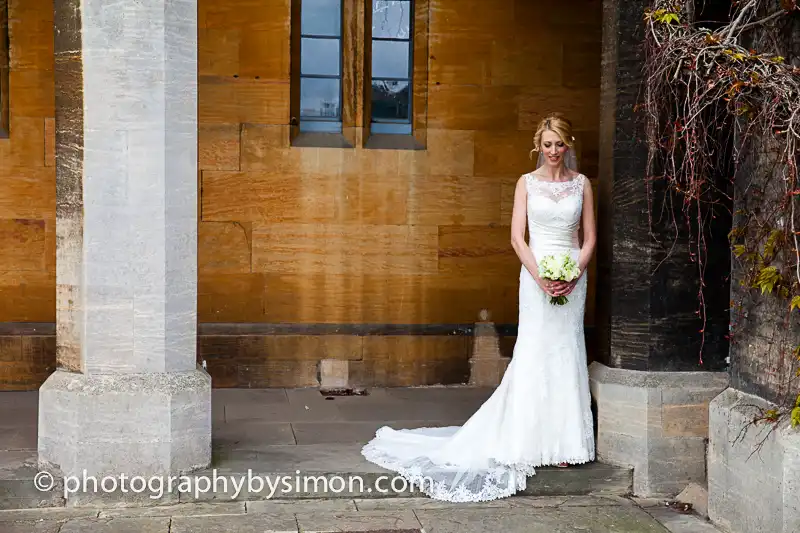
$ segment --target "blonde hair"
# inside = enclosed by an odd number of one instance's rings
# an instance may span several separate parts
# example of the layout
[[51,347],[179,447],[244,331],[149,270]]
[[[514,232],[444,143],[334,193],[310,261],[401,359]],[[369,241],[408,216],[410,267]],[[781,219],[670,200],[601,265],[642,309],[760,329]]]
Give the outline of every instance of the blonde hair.
[[539,151],[541,144],[541,138],[544,131],[552,131],[557,134],[566,145],[570,147],[574,147],[575,139],[572,133],[572,123],[561,113],[556,112],[545,116],[540,122],[534,135],[533,144],[534,146],[530,153],[530,157],[533,158],[533,154]]

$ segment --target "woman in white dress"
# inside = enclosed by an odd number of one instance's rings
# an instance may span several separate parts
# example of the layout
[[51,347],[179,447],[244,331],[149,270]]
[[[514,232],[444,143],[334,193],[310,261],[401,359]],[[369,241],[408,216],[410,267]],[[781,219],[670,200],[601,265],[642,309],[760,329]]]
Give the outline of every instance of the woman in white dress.
[[[586,269],[595,250],[596,234],[591,186],[586,177],[577,172],[570,122],[558,113],[542,119],[534,137],[534,151],[539,153],[536,170],[521,177],[517,183],[511,225],[511,242],[522,264],[520,273],[518,334],[512,357],[501,382],[487,401],[461,426],[396,429],[383,426],[361,452],[366,459],[403,476],[418,490],[435,499],[454,502],[475,502],[507,497],[525,488],[527,476],[534,475],[536,466],[564,466],[594,461],[595,447],[583,323],[587,285]],[[550,282],[540,277],[537,264],[546,255],[567,252],[577,261],[582,275],[573,282]],[[551,296],[567,295],[568,303],[561,305],[550,304]],[[526,226],[529,233],[529,243],[524,242]]]

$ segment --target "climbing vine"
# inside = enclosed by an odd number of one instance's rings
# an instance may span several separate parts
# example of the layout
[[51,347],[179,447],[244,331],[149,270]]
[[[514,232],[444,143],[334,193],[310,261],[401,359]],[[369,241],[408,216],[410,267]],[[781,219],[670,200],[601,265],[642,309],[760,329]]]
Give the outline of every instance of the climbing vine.
[[[728,237],[735,266],[732,280],[746,299],[771,298],[790,321],[800,316],[800,190],[798,175],[800,139],[800,68],[781,56],[777,36],[796,23],[800,12],[799,0],[748,0],[731,2],[728,20],[708,25],[696,19],[696,1],[655,0],[644,14],[645,40],[645,67],[642,99],[635,110],[643,115],[648,153],[648,189],[652,197],[656,182],[679,204],[671,205],[676,233],[682,227],[689,235],[691,260],[697,264],[699,277],[698,314],[706,327],[705,276],[709,222],[720,209],[728,209],[733,223]],[[786,390],[793,390],[781,410],[763,411],[761,419],[776,421],[788,416],[793,426],[800,425],[800,395],[794,382]],[[774,344],[796,363],[800,358],[800,346],[791,348],[791,322],[784,328],[775,328],[785,335]],[[746,314],[742,301],[732,301],[731,338],[736,335],[737,311]]]

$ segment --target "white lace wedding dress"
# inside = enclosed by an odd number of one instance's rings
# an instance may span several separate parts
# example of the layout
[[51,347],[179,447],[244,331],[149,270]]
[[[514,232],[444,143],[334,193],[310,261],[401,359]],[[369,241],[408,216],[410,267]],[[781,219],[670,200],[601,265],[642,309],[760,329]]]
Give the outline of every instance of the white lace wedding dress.
[[[594,461],[595,451],[583,323],[587,281],[584,273],[564,306],[553,305],[523,265],[520,273],[518,334],[511,361],[499,385],[488,400],[461,426],[396,429],[383,426],[362,450],[363,456],[371,462],[402,475],[418,490],[435,499],[453,502],[475,502],[507,497],[526,487],[526,476],[533,475],[535,467],[565,462],[576,464]],[[538,262],[547,254],[570,252],[577,261],[579,252],[577,233],[582,213],[583,189],[588,180],[582,174],[568,182],[552,182],[526,174],[527,214],[531,248]]]

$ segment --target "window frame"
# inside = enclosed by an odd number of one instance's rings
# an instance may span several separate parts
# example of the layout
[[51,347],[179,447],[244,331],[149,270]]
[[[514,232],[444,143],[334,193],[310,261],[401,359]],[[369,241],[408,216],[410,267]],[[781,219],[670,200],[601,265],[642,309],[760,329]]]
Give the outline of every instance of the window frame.
[[[302,0],[297,0],[299,7],[299,14],[297,24],[299,52],[298,71],[300,97],[299,102],[300,107],[297,117],[300,132],[307,133],[341,133],[343,125],[344,89],[344,65],[343,57],[344,51],[343,47],[345,22],[344,12],[345,12],[344,0],[339,0],[339,36],[304,34],[302,27]],[[338,81],[338,93],[339,101],[338,116],[334,119],[328,119],[321,117],[303,118],[302,113],[302,87],[304,79],[332,79]],[[302,45],[304,39],[334,40],[338,41],[338,51],[337,55],[338,65],[338,75],[303,74]]]
[[0,138],[8,138],[10,131],[10,87],[9,83],[10,63],[10,47],[8,5],[8,0],[0,0]]
[[410,87],[410,133],[382,133],[378,131],[372,131],[372,30],[373,0],[361,0],[364,11],[363,38],[364,42],[363,125],[363,147],[369,149],[410,150],[427,150],[427,117],[429,72],[428,74],[430,0],[412,0],[411,7],[409,44],[409,63],[411,72]]
[[[407,55],[408,63],[407,78],[375,77],[372,72],[372,55],[370,52],[369,73],[368,82],[365,76],[365,83],[368,87],[369,103],[369,114],[365,119],[369,121],[369,127],[371,134],[388,135],[412,135],[415,109],[414,102],[414,89],[415,55],[414,51],[416,22],[416,0],[396,0],[408,4],[409,11],[409,35],[407,39],[403,39],[387,37],[375,37],[372,33],[372,26],[375,2],[380,0],[367,0],[369,4],[369,22],[367,28],[369,33],[368,40],[371,53],[375,41],[392,42],[400,42],[407,43]],[[409,97],[408,120],[376,120],[372,115],[372,101],[373,84],[375,80],[382,81],[404,81],[408,83]]]
[[409,37],[409,64],[411,73],[410,110],[411,134],[386,134],[371,131],[372,29],[372,0],[341,0],[342,15],[341,44],[341,132],[324,132],[300,131],[300,90],[302,0],[290,0],[290,53],[289,114],[288,145],[294,147],[355,148],[401,150],[425,150],[427,146],[428,70],[430,0],[413,0],[411,4],[411,33]]

